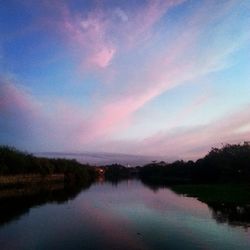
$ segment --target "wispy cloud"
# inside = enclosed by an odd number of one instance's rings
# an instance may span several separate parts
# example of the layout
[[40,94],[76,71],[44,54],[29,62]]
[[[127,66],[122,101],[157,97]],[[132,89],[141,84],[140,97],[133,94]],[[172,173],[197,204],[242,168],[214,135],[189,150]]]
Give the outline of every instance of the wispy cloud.
[[14,139],[17,144],[24,140],[29,141],[36,131],[32,130],[34,129],[33,122],[37,120],[37,115],[41,108],[40,104],[36,101],[32,97],[27,90],[21,87],[17,87],[10,79],[4,78],[0,78],[0,131],[2,143],[10,143]]
[[152,32],[153,27],[167,11],[173,7],[183,2],[183,0],[167,1],[158,0],[156,1],[149,1],[144,5],[140,6],[135,10],[124,10],[119,7],[112,8],[107,10],[100,9],[98,5],[93,9],[87,13],[79,13],[71,12],[65,4],[61,15],[61,25],[59,22],[59,28],[66,37],[71,47],[76,51],[75,53],[80,61],[80,68],[83,72],[86,69],[103,69],[109,66],[116,54],[133,48],[141,44],[141,42],[146,40]]
[[[71,83],[75,81],[77,73],[89,75],[84,83],[87,87],[81,89],[82,99],[86,98],[86,92],[93,88],[93,95],[98,101],[86,104],[86,108],[79,104],[80,92],[77,96],[78,101],[74,102],[74,97],[58,99],[55,94],[45,98],[28,91],[23,86],[11,81],[1,80],[0,97],[1,126],[6,135],[17,129],[16,123],[22,125],[24,134],[35,130],[34,136],[41,142],[40,146],[47,148],[70,148],[79,149],[103,147],[107,141],[111,141],[114,148],[119,148],[124,152],[133,150],[143,154],[161,154],[168,153],[172,155],[178,150],[186,156],[194,157],[212,144],[212,139],[216,143],[227,140],[231,141],[247,137],[248,124],[241,113],[233,118],[226,118],[201,127],[176,129],[156,133],[151,137],[147,134],[143,135],[146,140],[129,142],[124,141],[116,143],[112,138],[116,132],[125,133],[127,128],[132,125],[138,111],[166,92],[183,85],[198,81],[202,84],[201,78],[206,77],[213,73],[221,71],[232,65],[232,58],[238,51],[246,45],[250,37],[250,32],[247,28],[250,24],[249,18],[245,15],[243,21],[239,21],[238,17],[245,7],[237,1],[204,1],[197,3],[182,0],[170,1],[156,0],[158,1],[148,1],[135,7],[124,4],[109,5],[93,3],[79,10],[68,2],[56,1],[53,7],[50,1],[44,1],[40,4],[43,11],[38,10],[40,21],[33,23],[47,28],[41,32],[49,37],[55,31],[55,36],[66,51],[65,58],[69,58],[70,63],[65,62],[64,68],[73,68]],[[205,93],[178,114],[172,117],[172,128],[190,117],[197,108],[201,109],[213,93]],[[228,119],[229,127],[216,125],[225,123]],[[108,78],[109,84],[101,84]],[[222,131],[218,137],[214,136],[218,131]],[[37,76],[36,71],[29,74]],[[95,79],[101,73],[101,78]],[[4,126],[4,120],[9,122]],[[24,79],[31,79],[27,75]],[[235,124],[233,119],[240,123]],[[63,69],[60,74],[64,75]],[[34,79],[33,85],[37,84]],[[33,5],[29,2],[27,6]]]
[[[120,126],[124,127],[123,124],[138,110],[153,99],[165,92],[175,87],[198,79],[215,71],[220,70],[227,66],[225,63],[232,54],[243,45],[246,40],[245,32],[234,40],[227,41],[218,47],[215,39],[220,39],[220,33],[215,32],[215,37],[211,38],[215,45],[207,46],[197,53],[196,48],[199,47],[200,41],[203,37],[204,29],[209,29],[208,25],[213,25],[213,22],[219,22],[216,29],[220,30],[221,26],[225,29],[226,24],[229,36],[232,31],[228,28],[233,20],[227,16],[234,6],[223,5],[224,9],[217,10],[215,5],[209,6],[211,11],[215,11],[213,16],[208,13],[204,14],[202,9],[198,9],[193,16],[190,17],[189,22],[181,27],[180,34],[176,40],[172,41],[170,49],[168,45],[165,50],[159,52],[162,53],[154,60],[142,65],[149,70],[144,72],[144,67],[137,66],[136,76],[131,75],[124,80],[130,82],[129,89],[124,91],[123,95],[117,100],[111,98],[111,103],[109,100],[101,107],[100,112],[94,119],[94,123],[92,127],[95,141],[97,136],[109,135]],[[244,29],[244,27],[237,27],[240,29]]]
[[32,145],[28,150],[38,150],[44,147],[48,146],[56,150],[57,149],[73,148],[77,137],[78,128],[81,126],[81,130],[86,122],[84,113],[81,108],[65,101],[55,100],[52,102],[42,102],[42,100],[38,100],[33,93],[12,79],[0,78],[0,123],[1,143],[8,144],[15,140],[16,145],[26,148],[25,145]]
[[103,149],[108,148],[113,152],[126,152],[149,155],[153,156],[157,156],[161,159],[165,158],[170,159],[184,158],[185,159],[196,159],[204,155],[213,147],[220,147],[224,143],[240,143],[244,141],[250,140],[250,106],[248,105],[238,110],[219,119],[213,121],[209,124],[189,127],[178,127],[159,132],[149,137],[142,140],[112,141],[107,142],[102,145]]
[[103,14],[95,11],[88,14],[87,17],[79,17],[81,16],[74,17],[68,16],[64,21],[63,27],[63,31],[67,36],[71,43],[71,44],[77,51],[81,57],[81,61],[82,67],[90,67],[95,66],[100,68],[104,68],[108,66],[116,52],[116,48],[112,42],[107,36],[107,27],[108,23]]

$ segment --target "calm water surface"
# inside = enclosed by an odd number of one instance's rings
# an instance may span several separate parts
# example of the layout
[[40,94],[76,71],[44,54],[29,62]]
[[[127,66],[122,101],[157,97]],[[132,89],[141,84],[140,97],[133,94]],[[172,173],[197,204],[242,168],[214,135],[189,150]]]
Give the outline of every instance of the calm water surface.
[[84,190],[74,197],[67,201],[58,203],[50,199],[50,203],[45,203],[34,206],[30,204],[30,209],[24,209],[18,216],[2,222],[0,226],[0,242],[1,250],[10,249],[54,249],[141,249],[218,249],[250,249],[250,232],[246,225],[233,226],[225,222],[221,223],[215,218],[214,211],[205,204],[195,199],[179,195],[168,189],[151,190],[138,181],[132,180],[113,185],[107,182],[94,184],[89,189]]

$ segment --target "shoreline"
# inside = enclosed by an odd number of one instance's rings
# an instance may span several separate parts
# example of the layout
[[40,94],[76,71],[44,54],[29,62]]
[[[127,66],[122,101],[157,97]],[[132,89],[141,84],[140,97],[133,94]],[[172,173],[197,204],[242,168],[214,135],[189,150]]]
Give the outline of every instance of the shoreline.
[[43,183],[41,184],[59,183],[57,182],[61,183],[65,182],[65,174],[53,174],[49,175],[33,174],[20,174],[16,175],[1,175],[0,178],[0,189],[5,188],[15,187],[20,186],[25,186],[39,184]]

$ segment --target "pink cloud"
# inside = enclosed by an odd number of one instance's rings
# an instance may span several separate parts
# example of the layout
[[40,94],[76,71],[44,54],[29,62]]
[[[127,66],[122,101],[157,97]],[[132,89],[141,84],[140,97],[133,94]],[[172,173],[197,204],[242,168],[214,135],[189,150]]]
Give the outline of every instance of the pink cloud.
[[205,125],[199,125],[191,127],[180,127],[161,131],[153,135],[142,140],[128,140],[103,142],[100,147],[104,149],[104,150],[108,148],[113,153],[118,152],[139,154],[152,156],[156,159],[174,160],[179,158],[188,160],[191,159],[196,159],[203,156],[213,147],[220,147],[224,143],[238,143],[246,141],[250,141],[250,106],[248,105],[219,119]]
[[[229,55],[240,46],[244,37],[238,37],[235,41],[231,41],[219,49],[214,45],[197,53],[194,49],[199,43],[199,39],[203,31],[202,27],[205,27],[213,21],[223,18],[233,5],[225,5],[225,9],[216,11],[212,17],[209,13],[204,14],[204,9],[198,9],[194,16],[191,17],[188,23],[184,26],[176,40],[172,41],[171,45],[167,47],[165,51],[160,51],[161,55],[156,56],[155,60],[147,62],[140,66],[138,64],[138,69],[135,74],[130,74],[128,79],[126,79],[129,90],[125,90],[119,99],[112,97],[103,104],[99,109],[96,116],[93,117],[89,132],[90,140],[96,140],[101,139],[108,135],[110,136],[115,131],[120,128],[124,128],[124,123],[128,126],[133,114],[154,98],[168,90],[175,87],[197,79],[212,72],[220,69]],[[224,28],[226,21],[221,20],[221,24]],[[210,11],[214,9],[208,4]],[[147,71],[144,70],[146,67]]]
[[[196,158],[201,156],[207,153],[210,148],[216,146],[221,146],[221,143],[237,143],[242,142],[245,140],[250,140],[250,131],[245,125],[249,125],[250,117],[250,106],[246,106],[240,110],[224,117],[214,121],[206,125],[189,128],[181,128],[164,132],[164,131],[159,133],[155,135],[150,138],[144,140],[143,144],[146,145],[147,150],[158,154],[163,155],[178,156],[188,158]],[[239,128],[246,127],[246,130],[241,131]],[[157,150],[154,151],[154,145],[157,146]]]
[[[87,123],[82,119],[77,118],[76,116],[71,118],[77,125],[72,126],[78,131],[78,136],[75,135],[77,143],[83,145],[92,142],[99,141],[121,128],[127,127],[132,120],[132,115],[138,110],[153,99],[166,91],[179,85],[198,78],[218,69],[225,58],[235,49],[234,45],[238,45],[238,41],[226,44],[220,51],[212,47],[199,53],[195,53],[194,49],[199,43],[199,39],[205,27],[213,21],[224,17],[233,6],[225,5],[221,10],[215,10],[214,5],[209,2],[200,9],[196,10],[182,26],[179,31],[179,35],[176,39],[168,41],[168,46],[160,52],[156,51],[155,58],[148,62],[143,62],[142,65],[134,65],[138,68],[134,75],[129,73],[129,79],[122,79],[120,85],[129,80],[128,86],[118,100],[115,94],[108,97],[101,106],[94,111],[92,116],[88,117]],[[105,12],[95,9],[84,16],[78,15],[73,17],[69,11],[64,11],[63,32],[65,32],[73,47],[75,47],[82,59],[82,67],[93,67],[104,68],[108,67],[113,59],[121,48],[116,45],[114,37],[111,32],[114,24],[112,18]],[[120,30],[115,37],[120,38],[123,32],[128,40],[134,40],[135,44],[131,48],[140,40],[145,40],[147,34],[151,32],[154,25],[166,13],[168,9],[184,1],[150,1],[131,17],[127,12],[127,20],[117,25]],[[211,16],[209,11],[214,10],[214,16]],[[223,28],[226,21],[220,21]],[[129,26],[132,30],[126,30]],[[115,82],[121,79],[114,79]],[[144,68],[149,69],[145,72]]]
[[176,114],[172,121],[171,120],[169,125],[168,123],[168,127],[173,128],[180,125],[181,124],[195,113],[195,111],[196,111],[204,107],[205,104],[212,98],[213,98],[213,93],[208,89],[206,93],[193,100],[190,104],[184,107],[180,112]]
[[89,63],[87,64],[93,65],[91,64],[96,65],[101,68],[106,68],[110,63],[115,53],[115,48],[110,48],[104,47],[102,50],[98,51],[94,54],[92,56],[89,60]]
[[0,79],[0,131],[5,134],[3,138],[1,138],[1,143],[8,143],[10,137],[16,136],[15,142],[19,145],[27,145],[28,141],[32,147],[30,150],[39,149],[49,147],[54,150],[75,149],[76,147],[75,141],[78,136],[79,128],[80,126],[82,131],[84,126],[87,126],[86,115],[81,107],[72,104],[64,100],[51,100],[47,99],[46,101],[39,100],[31,92],[12,80]]
[[[105,97],[98,107],[94,109],[92,115],[86,116],[81,107],[72,105],[66,102],[60,105],[47,106],[41,111],[37,111],[40,121],[44,126],[46,135],[58,141],[57,145],[65,143],[72,148],[85,146],[90,143],[97,144],[120,129],[120,131],[130,125],[134,114],[152,100],[166,91],[189,81],[193,81],[201,77],[224,67],[225,59],[238,48],[243,39],[240,35],[232,41],[228,40],[219,47],[212,44],[198,51],[200,39],[206,30],[207,25],[218,21],[215,34],[212,41],[220,38],[220,29],[229,28],[233,21],[227,16],[236,3],[224,4],[221,9],[217,9],[213,2],[208,1],[201,9],[195,10],[193,14],[186,19],[178,29],[178,36],[173,39],[165,38],[166,47],[159,50],[155,49],[150,60],[133,62],[134,71],[124,70],[122,66],[112,64],[113,60],[122,54],[123,57],[129,48],[131,54],[135,53],[140,49],[139,45],[143,42],[147,44],[148,38],[152,38],[154,31],[154,27],[167,12],[171,8],[184,1],[149,1],[146,5],[131,13],[121,9],[117,14],[117,10],[102,11],[97,9],[84,14],[79,13],[74,16],[65,5],[59,12],[61,16],[56,23],[72,48],[74,55],[79,61],[79,69],[87,71],[94,69],[106,69],[110,67],[118,71],[124,72],[115,74],[113,81],[120,95],[114,91]],[[198,139],[209,143],[209,133],[214,134],[217,129],[210,131],[207,127],[199,129],[178,131],[179,135],[172,131],[168,133],[164,132],[147,139],[142,143],[143,147],[137,146],[144,152],[151,152],[151,144],[156,150],[158,142],[161,147],[161,154],[163,154],[164,146],[167,140],[173,149],[170,153],[174,153],[175,138],[178,145],[182,145],[182,150],[186,155],[189,144],[195,146]],[[13,93],[17,92],[14,96],[15,106],[28,110],[33,104],[29,95],[24,92],[15,90],[15,86],[7,88],[14,88],[8,92]],[[1,110],[5,106],[11,107],[11,102],[6,98],[0,104]],[[121,22],[114,22],[111,12],[120,18]],[[224,137],[219,139],[233,138],[223,133]],[[243,138],[244,131],[236,138]],[[208,132],[203,134],[203,129]],[[187,110],[187,114],[193,110]],[[199,102],[207,101],[203,99]]]
[[[147,39],[152,32],[154,26],[169,9],[185,1],[184,0],[168,1],[159,0],[157,1],[149,1],[144,5],[131,13],[120,8],[115,8],[105,11],[101,9],[97,5],[95,9],[91,10],[86,14],[76,13],[71,13],[68,7],[62,3],[59,9],[61,9],[61,21],[58,26],[61,31],[61,33],[65,35],[72,49],[75,50],[75,56],[80,60],[80,71],[95,69],[102,69],[107,68],[118,53],[123,52],[127,47],[131,49]],[[118,16],[120,21],[116,20]]]
[[4,78],[0,78],[0,125],[1,143],[7,144],[15,142],[15,145],[22,145],[32,141],[35,134],[35,129],[32,123],[38,119],[41,108],[41,104],[34,99],[27,90],[20,86],[16,86],[10,79]]
[[116,48],[112,42],[108,37],[107,33],[108,25],[108,21],[105,17],[102,12],[98,11],[94,11],[89,13],[85,18],[79,15],[73,17],[69,14],[63,18],[64,20],[62,32],[66,35],[71,45],[76,51],[79,58],[80,56],[81,65],[90,69],[93,67],[102,68],[106,68],[109,64],[114,56],[116,52]]
[[[144,105],[148,101],[154,97],[158,92],[149,91],[138,95],[136,98],[133,96],[128,96],[124,97],[119,101],[109,102],[102,106],[96,114],[90,118],[89,126],[88,127],[87,134],[84,133],[78,138],[86,143],[93,142],[97,140],[101,140],[108,135],[112,134],[115,130],[129,126],[129,122],[128,121],[131,114],[132,114]],[[85,128],[83,131],[85,132]]]
[[[45,30],[50,33],[50,36],[59,33],[66,38],[68,46],[71,48],[71,54],[73,58],[76,58],[79,63],[79,70],[82,71],[97,69],[103,70],[109,66],[116,55],[126,47],[134,47],[140,41],[144,41],[150,32],[155,23],[159,20],[168,9],[184,1],[183,0],[169,1],[158,0],[156,1],[149,1],[139,9],[132,13],[127,13],[119,7],[108,10],[102,10],[97,3],[95,8],[85,13],[72,11],[68,5],[62,1],[55,1],[52,6],[50,1],[43,0],[34,6],[31,0],[23,3],[28,9],[32,4],[32,8],[43,9],[44,16],[39,16],[37,20],[26,30],[22,30],[21,33],[26,33],[40,29]],[[123,22],[118,22],[113,16],[118,16]]]
[[159,22],[162,17],[172,8],[186,1],[187,0],[178,0],[170,1],[158,0],[156,1],[148,1],[143,5],[134,13],[128,13],[128,19],[126,23],[122,23],[123,27],[119,27],[124,35],[122,37],[126,44],[125,47],[132,48],[138,45],[148,39],[152,36],[154,26]]
[[5,78],[0,78],[0,111],[2,115],[5,114],[7,115],[13,113],[18,113],[20,112],[30,116],[35,116],[38,110],[40,109],[41,105],[32,98],[28,91],[21,87],[22,86],[18,87],[13,84],[12,81]]

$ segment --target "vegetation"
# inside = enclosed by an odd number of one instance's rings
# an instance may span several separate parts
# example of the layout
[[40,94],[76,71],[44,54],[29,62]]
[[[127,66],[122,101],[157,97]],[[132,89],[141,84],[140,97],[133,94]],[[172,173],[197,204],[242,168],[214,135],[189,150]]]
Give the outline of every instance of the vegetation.
[[[221,148],[213,148],[204,158],[200,159],[195,162],[191,161],[176,161],[172,163],[158,162],[153,162],[140,168],[127,168],[118,164],[108,165],[103,167],[105,180],[116,181],[136,176],[139,171],[139,176],[143,182],[152,186],[156,185],[160,185],[198,183],[221,183],[250,181],[250,144],[246,142],[243,144],[225,145]],[[0,146],[0,176],[33,174],[39,174],[43,176],[59,174],[64,174],[66,180],[75,182],[84,181],[89,181],[94,179],[97,172],[93,167],[81,164],[75,160],[57,159],[51,159],[40,157],[36,157],[30,154],[19,151],[14,148],[4,146]]]
[[18,175],[33,174],[38,174],[43,176],[59,174],[64,174],[66,182],[85,182],[93,180],[95,176],[95,170],[89,166],[81,164],[75,160],[61,159],[50,159],[42,157],[36,157],[30,154],[22,152],[14,148],[6,146],[0,146],[0,176]]
[[105,174],[105,178],[106,180],[111,182],[116,183],[125,179],[128,179],[130,177],[129,172],[129,168],[122,166],[124,165],[116,164],[110,164],[112,165],[108,165],[104,166]]
[[195,162],[191,161],[186,162],[182,161],[177,161],[173,163],[155,162],[149,164],[141,168],[140,176],[144,183],[150,183],[151,185],[158,184],[185,183],[198,183],[231,182],[235,182],[250,181],[250,144],[246,142],[244,144],[226,145],[219,149],[214,147],[204,158],[200,159]]

